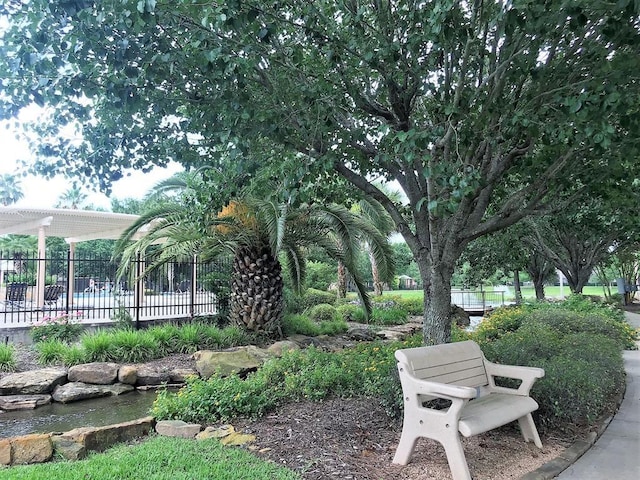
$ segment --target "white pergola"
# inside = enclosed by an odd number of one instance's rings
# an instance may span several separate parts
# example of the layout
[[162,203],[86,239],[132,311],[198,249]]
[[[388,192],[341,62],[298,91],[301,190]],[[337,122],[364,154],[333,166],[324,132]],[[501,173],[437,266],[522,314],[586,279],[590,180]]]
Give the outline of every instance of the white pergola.
[[[0,206],[0,235],[12,234],[33,235],[38,236],[38,264],[36,281],[35,300],[37,306],[42,307],[44,303],[45,270],[44,265],[46,237],[62,237],[69,244],[70,252],[70,259],[74,259],[75,249],[75,244],[79,242],[98,239],[116,239],[140,217],[136,215],[94,211],[63,209],[49,209],[6,207]],[[69,275],[68,291],[73,292],[73,275]],[[135,237],[144,236],[144,231],[139,231]],[[70,268],[73,273],[72,264]]]

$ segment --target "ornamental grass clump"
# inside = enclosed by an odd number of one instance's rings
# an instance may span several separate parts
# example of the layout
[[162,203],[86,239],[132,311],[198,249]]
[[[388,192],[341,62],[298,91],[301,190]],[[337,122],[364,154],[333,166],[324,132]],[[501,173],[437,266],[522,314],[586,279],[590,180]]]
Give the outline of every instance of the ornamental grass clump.
[[16,362],[15,349],[12,344],[0,344],[0,371],[6,372],[13,371],[16,366]]
[[79,337],[83,330],[83,326],[78,322],[82,315],[79,311],[75,313],[66,313],[50,316],[46,316],[37,322],[33,324],[30,333],[32,340],[36,343],[48,340],[59,340],[63,342],[70,343],[74,341]]

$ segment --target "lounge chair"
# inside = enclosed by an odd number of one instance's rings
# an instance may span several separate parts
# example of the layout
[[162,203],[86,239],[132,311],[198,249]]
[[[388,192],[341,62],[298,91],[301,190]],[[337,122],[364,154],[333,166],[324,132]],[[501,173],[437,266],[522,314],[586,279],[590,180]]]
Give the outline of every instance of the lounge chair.
[[64,289],[62,285],[56,285],[46,285],[44,292],[44,304],[48,306],[53,306],[57,303]]
[[11,307],[11,309],[22,308],[25,306],[26,301],[27,283],[9,283],[6,288],[5,306]]

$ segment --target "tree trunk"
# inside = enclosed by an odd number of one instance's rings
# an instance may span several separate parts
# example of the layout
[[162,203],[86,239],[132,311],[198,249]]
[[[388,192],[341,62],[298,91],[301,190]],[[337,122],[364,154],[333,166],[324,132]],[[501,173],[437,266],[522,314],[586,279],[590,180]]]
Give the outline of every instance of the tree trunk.
[[339,260],[338,264],[337,295],[338,298],[346,298],[347,284],[347,278],[345,265]]
[[544,300],[546,299],[544,287],[544,282],[542,278],[538,277],[533,281],[534,285],[535,293],[537,301],[538,300]]
[[424,287],[424,295],[425,311],[423,325],[423,336],[425,345],[432,345],[448,343],[451,337],[451,286],[452,268],[450,274],[445,268],[435,269],[428,268],[428,265],[419,265],[420,271]]
[[515,301],[518,305],[522,303],[522,294],[521,287],[520,283],[519,270],[515,269],[513,273],[514,273],[514,283],[515,297]]

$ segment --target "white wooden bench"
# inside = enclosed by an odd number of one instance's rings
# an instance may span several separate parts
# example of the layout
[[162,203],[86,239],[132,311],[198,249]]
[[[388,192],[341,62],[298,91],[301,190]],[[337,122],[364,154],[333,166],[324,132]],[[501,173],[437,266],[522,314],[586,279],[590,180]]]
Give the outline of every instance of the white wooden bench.
[[[398,350],[395,355],[402,385],[404,401],[404,420],[402,434],[393,462],[404,465],[408,463],[418,438],[423,437],[434,439],[443,445],[454,480],[471,480],[459,433],[467,437],[485,432],[517,420],[525,441],[533,441],[538,448],[543,447],[531,415],[539,406],[528,394],[536,379],[544,376],[544,370],[539,368],[495,364],[486,360],[478,345],[472,341],[455,343]],[[522,380],[517,389],[502,387],[495,384],[496,376]],[[452,403],[445,409],[432,408],[427,402],[436,399],[443,399]]]

